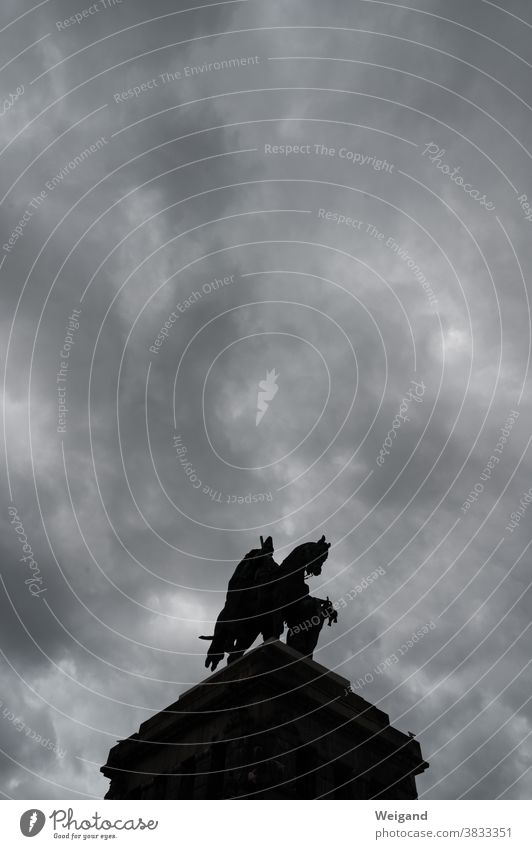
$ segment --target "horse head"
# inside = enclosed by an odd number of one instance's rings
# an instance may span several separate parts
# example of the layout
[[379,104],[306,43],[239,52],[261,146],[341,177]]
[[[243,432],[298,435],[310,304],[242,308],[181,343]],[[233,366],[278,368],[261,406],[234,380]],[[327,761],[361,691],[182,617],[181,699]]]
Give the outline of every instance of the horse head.
[[283,563],[283,567],[288,567],[289,571],[303,569],[306,574],[317,576],[321,574],[322,567],[328,556],[328,551],[331,544],[326,542],[324,534],[318,542],[308,542],[296,547],[286,559]]

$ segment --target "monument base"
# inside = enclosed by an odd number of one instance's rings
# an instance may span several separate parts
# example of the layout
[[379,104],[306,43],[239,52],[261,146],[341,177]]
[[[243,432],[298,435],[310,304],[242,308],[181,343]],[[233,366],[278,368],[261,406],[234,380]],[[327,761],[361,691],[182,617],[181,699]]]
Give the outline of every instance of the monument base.
[[305,799],[417,799],[415,776],[428,768],[416,739],[389,726],[389,716],[349,690],[349,681],[277,640],[261,645],[182,694],[176,702],[141,724],[139,731],[113,747],[101,772],[112,781],[106,799],[232,799],[236,798]]

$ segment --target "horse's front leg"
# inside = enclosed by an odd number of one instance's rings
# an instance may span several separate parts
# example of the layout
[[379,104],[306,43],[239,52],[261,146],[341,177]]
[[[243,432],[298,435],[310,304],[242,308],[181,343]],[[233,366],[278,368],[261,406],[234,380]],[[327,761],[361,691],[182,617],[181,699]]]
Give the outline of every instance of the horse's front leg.
[[250,647],[256,639],[260,631],[256,630],[252,632],[250,631],[237,637],[234,643],[234,646],[229,655],[227,662],[229,664],[237,660],[243,656],[245,651],[250,648]]
[[321,606],[318,599],[309,596],[295,605],[287,618],[289,627],[286,641],[288,646],[295,649],[308,658],[312,659],[324,621],[321,612]]

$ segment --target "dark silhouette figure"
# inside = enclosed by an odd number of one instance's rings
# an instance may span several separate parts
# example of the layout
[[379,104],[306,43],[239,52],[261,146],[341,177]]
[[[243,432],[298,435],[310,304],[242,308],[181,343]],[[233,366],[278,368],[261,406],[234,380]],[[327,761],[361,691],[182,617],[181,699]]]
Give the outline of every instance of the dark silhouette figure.
[[[215,799],[417,799],[415,777],[427,769],[418,741],[391,726],[388,715],[351,690],[347,679],[311,660],[324,621],[335,622],[338,615],[330,601],[311,597],[305,578],[320,574],[330,547],[323,536],[318,542],[309,542],[295,548],[279,566],[275,561],[272,539],[261,540],[260,548],[250,551],[236,568],[229,583],[225,605],[218,618],[210,644],[205,666],[215,668],[227,655],[229,664],[240,658],[235,667],[230,665],[181,694],[173,704],[143,721],[138,730],[112,747],[102,773],[112,781],[106,799],[210,800]],[[247,651],[261,633],[266,642],[254,651]],[[287,645],[278,639],[287,627]]]
[[273,559],[273,538],[261,539],[261,548],[250,551],[237,567],[229,582],[225,605],[218,617],[213,635],[199,637],[212,641],[204,665],[214,671],[227,652],[229,664],[241,657],[261,633],[264,640],[279,638],[287,625],[287,644],[311,659],[325,618],[329,625],[337,621],[337,614],[328,598],[324,600],[310,596],[305,578],[311,575],[319,576],[331,545],[323,537],[317,542],[308,542],[296,547],[280,566]]

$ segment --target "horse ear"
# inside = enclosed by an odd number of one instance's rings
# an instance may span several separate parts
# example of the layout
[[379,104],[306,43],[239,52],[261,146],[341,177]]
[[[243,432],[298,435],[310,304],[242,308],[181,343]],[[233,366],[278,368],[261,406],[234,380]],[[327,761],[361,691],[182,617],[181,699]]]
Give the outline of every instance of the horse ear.
[[261,539],[261,549],[269,553],[273,553],[274,551],[273,541],[271,536],[269,536],[264,542],[262,536]]
[[324,533],[319,541],[320,543],[324,543],[325,541],[325,536]]

